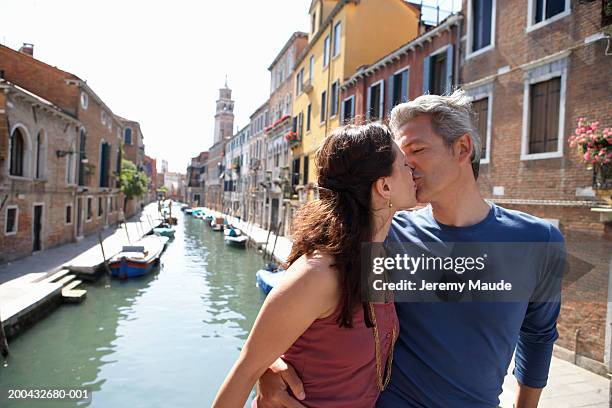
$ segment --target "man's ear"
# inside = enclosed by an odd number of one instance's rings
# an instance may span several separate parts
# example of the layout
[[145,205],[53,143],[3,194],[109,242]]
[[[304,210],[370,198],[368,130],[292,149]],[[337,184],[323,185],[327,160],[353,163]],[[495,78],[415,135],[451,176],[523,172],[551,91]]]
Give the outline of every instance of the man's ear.
[[474,148],[472,140],[467,133],[458,138],[454,143],[454,150],[455,154],[461,162],[466,161],[469,163],[471,162],[472,152]]

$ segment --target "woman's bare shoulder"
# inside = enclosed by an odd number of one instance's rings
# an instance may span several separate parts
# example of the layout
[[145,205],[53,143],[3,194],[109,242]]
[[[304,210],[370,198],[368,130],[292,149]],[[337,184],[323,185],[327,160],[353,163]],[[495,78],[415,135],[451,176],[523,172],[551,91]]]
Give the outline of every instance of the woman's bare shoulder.
[[305,285],[309,287],[312,285],[317,287],[317,290],[321,291],[321,295],[328,295],[337,296],[339,289],[338,271],[334,265],[334,259],[332,255],[320,251],[316,251],[312,253],[303,255],[294,262],[289,269],[290,273],[289,276],[293,275],[295,282]]

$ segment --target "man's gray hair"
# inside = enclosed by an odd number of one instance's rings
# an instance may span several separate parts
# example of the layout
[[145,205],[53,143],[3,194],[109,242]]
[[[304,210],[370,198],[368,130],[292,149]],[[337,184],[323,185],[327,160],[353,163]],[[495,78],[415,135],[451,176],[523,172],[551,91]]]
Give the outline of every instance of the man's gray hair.
[[478,178],[481,155],[481,140],[472,122],[471,102],[463,90],[457,90],[450,95],[445,96],[431,95],[422,95],[411,101],[395,106],[391,112],[389,125],[395,136],[399,135],[399,130],[412,119],[421,115],[430,115],[433,130],[442,137],[445,143],[449,145],[465,134],[469,135],[473,145],[471,160],[474,177]]

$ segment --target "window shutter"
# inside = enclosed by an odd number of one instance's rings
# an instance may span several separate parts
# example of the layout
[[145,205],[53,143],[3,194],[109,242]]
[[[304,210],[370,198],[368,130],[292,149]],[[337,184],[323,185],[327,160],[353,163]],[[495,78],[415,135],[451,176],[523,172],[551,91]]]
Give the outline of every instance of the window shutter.
[[529,141],[529,154],[544,152],[545,113],[546,97],[546,82],[531,85],[530,94]]
[[371,97],[372,89],[373,88],[369,87],[367,93],[366,115],[366,120],[369,120],[371,115]]
[[395,76],[393,74],[389,76],[388,81],[388,85],[387,104],[387,113],[390,113],[393,107],[394,97]]
[[423,76],[422,74],[423,82],[423,94],[428,94],[430,91],[430,63],[431,58],[432,57],[428,56],[424,58],[423,65]]
[[454,48],[452,44],[450,44],[447,49],[446,62],[446,82],[445,91],[448,95],[452,92],[453,84],[453,65],[454,67],[453,61],[454,51],[453,53]]
[[379,87],[380,88],[379,103],[379,120],[383,120],[385,115],[384,106],[385,86],[385,82],[383,79]]
[[400,98],[401,103],[407,102],[408,100],[408,70],[406,70],[402,72],[401,83],[401,100]]
[[560,78],[554,78],[548,81],[547,80],[546,111],[546,129],[544,143],[544,150],[547,152],[552,152],[557,151],[558,134],[559,126],[560,89]]

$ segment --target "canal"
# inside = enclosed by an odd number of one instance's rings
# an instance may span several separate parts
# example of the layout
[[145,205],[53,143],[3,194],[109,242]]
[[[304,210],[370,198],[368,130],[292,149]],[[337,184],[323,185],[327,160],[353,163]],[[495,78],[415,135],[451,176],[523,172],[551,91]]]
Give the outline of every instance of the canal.
[[201,220],[179,214],[175,238],[163,255],[160,269],[141,279],[120,281],[104,277],[95,283],[87,285],[87,299],[81,305],[63,305],[55,312],[10,342],[11,356],[0,368],[0,388],[65,388],[86,387],[92,391],[91,402],[29,401],[0,403],[4,407],[155,407],[209,407],[219,387],[237,356],[250,330],[263,299],[259,289],[255,287],[255,271],[262,266],[261,255],[253,251],[225,246],[222,233],[214,232]]

